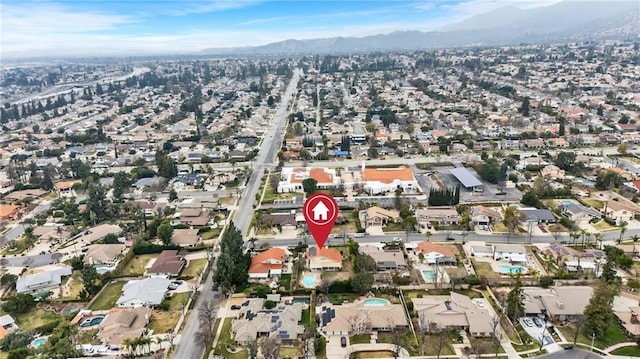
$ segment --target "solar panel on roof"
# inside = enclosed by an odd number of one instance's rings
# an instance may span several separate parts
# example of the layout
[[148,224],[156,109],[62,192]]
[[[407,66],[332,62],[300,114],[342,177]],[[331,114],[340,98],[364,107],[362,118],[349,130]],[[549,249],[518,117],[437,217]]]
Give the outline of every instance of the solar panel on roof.
[[455,176],[458,181],[462,183],[462,185],[466,188],[482,186],[482,182],[473,174],[466,168],[462,167],[450,169],[450,173]]

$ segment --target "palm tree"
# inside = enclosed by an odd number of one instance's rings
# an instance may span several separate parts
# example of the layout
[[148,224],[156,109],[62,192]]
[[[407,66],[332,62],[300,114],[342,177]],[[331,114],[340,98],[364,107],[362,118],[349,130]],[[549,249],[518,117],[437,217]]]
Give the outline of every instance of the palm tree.
[[633,256],[637,255],[636,254],[636,250],[635,246],[636,242],[640,239],[640,235],[639,237],[637,234],[635,236],[634,234],[631,238],[634,244],[633,251]]
[[134,347],[138,346],[135,343],[135,339],[131,338],[125,338],[122,342],[121,346],[128,352],[130,357],[135,357],[134,351]]
[[572,232],[569,234],[572,239],[572,244],[575,248],[576,242],[576,240],[580,237],[580,233],[576,232]]
[[428,230],[425,234],[426,240],[429,241],[429,240],[432,235],[433,234],[429,231]]
[[623,237],[627,229],[628,224],[626,221],[622,221],[620,224],[620,235],[618,243],[621,243],[623,239]]
[[587,231],[585,229],[581,229],[580,232],[581,238],[582,236],[581,246],[582,250],[584,248],[585,238],[586,234],[587,236]]
[[601,251],[602,249],[602,242],[604,238],[604,235],[601,233],[596,233],[595,235],[595,239],[598,244],[598,247]]

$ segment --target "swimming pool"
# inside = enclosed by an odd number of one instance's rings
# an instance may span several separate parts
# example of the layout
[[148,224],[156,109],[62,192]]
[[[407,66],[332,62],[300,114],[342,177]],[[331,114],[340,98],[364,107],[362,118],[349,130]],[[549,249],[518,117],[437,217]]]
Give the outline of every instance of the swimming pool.
[[297,303],[308,304],[310,303],[310,298],[308,297],[295,297],[292,299],[292,303],[295,304]]
[[316,283],[316,276],[313,274],[307,274],[303,276],[302,282],[303,286],[308,287],[306,288],[311,288],[315,287]]
[[108,267],[97,267],[96,270],[97,273],[100,274],[104,274],[108,272],[112,271],[112,268]]
[[39,338],[35,340],[31,343],[31,344],[33,348],[37,348],[45,343],[46,343],[47,339],[45,338]]
[[94,326],[99,324],[103,321],[104,317],[105,316],[95,316],[97,317],[93,317],[85,319],[80,326],[83,327],[89,327]]
[[370,298],[363,301],[363,305],[368,306],[382,306],[387,305],[390,303],[387,300],[379,298]]
[[435,271],[431,270],[422,270],[422,275],[426,283],[434,283],[436,278],[436,276]]
[[517,266],[498,265],[498,269],[500,273],[505,274],[523,274],[527,273],[527,269],[525,267]]

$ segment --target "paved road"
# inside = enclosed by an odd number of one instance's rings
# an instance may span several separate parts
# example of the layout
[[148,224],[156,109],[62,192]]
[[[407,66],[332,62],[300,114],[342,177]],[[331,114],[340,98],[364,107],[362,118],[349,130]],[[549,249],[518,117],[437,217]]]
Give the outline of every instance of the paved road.
[[10,257],[2,258],[2,265],[9,267],[29,267],[33,268],[35,267],[39,267],[51,264],[54,262],[53,258],[52,253],[45,253],[47,254],[39,255],[26,256]]
[[[468,233],[464,238],[465,241],[473,242],[478,241],[496,243],[507,243],[508,236],[501,234],[486,234]],[[359,243],[376,243],[390,241],[396,236],[405,241],[405,234],[375,235],[369,235],[358,238],[353,238]],[[255,245],[258,246],[262,243],[267,242],[272,245],[295,245],[303,239],[300,238],[288,238],[284,239],[262,239]],[[531,243],[551,243],[556,242],[555,238],[550,235],[531,236]],[[529,236],[525,234],[511,235],[509,243],[529,244]],[[616,241],[619,237],[619,231],[608,232],[604,236],[604,241]],[[430,236],[429,241],[446,241],[446,233],[440,232]],[[413,233],[407,238],[411,242],[426,240],[425,234]],[[461,232],[457,231],[452,231],[450,235],[457,243],[463,240]],[[326,244],[337,245],[343,244],[344,240],[340,238],[329,238]],[[625,234],[625,239],[636,234],[640,235],[640,229],[630,229]],[[567,234],[562,234],[557,241],[573,241]],[[591,242],[595,241],[592,235]]]
[[281,146],[283,140],[289,105],[297,88],[297,84],[301,74],[301,70],[296,69],[283,96],[280,104],[273,117],[271,129],[266,133],[257,157],[255,159],[252,172],[248,182],[242,194],[238,209],[235,213],[234,220],[235,225],[241,230],[243,234],[247,234],[253,211],[253,204],[266,168],[272,167],[277,163],[276,155]]
[[[276,153],[282,143],[284,126],[288,112],[288,105],[297,86],[301,71],[296,69],[292,78],[287,88],[280,104],[273,118],[276,123],[266,135],[255,161],[253,171],[240,201],[238,209],[235,213],[234,219],[235,225],[244,233],[248,230],[256,194],[265,168],[274,163]],[[185,324],[181,339],[173,355],[174,359],[201,359],[204,353],[204,345],[193,340],[198,329],[199,324],[196,311],[189,316]],[[221,298],[215,298],[212,282],[213,269],[203,283],[204,288],[200,293],[195,308],[199,307],[205,300],[215,300],[216,310],[220,303]]]
[[[24,225],[18,222],[18,224],[1,237],[0,238],[0,246],[2,246],[8,241],[14,240],[21,236],[25,229]],[[32,218],[38,215],[39,213],[47,211],[51,207],[51,202],[45,200],[38,205],[33,211],[23,218],[23,220],[28,218]]]

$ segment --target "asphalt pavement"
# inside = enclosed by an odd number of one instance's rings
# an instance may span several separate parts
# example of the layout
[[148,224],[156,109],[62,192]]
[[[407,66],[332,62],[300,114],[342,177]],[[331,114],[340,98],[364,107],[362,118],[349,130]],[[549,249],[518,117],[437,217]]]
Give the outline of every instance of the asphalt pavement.
[[[296,68],[273,119],[276,123],[266,135],[253,165],[253,170],[245,188],[234,216],[234,224],[245,234],[249,226],[256,194],[265,168],[274,163],[276,154],[282,142],[284,129],[289,105],[295,91],[302,71]],[[193,340],[198,329],[199,325],[197,313],[192,313],[186,322],[179,342],[173,355],[174,359],[201,359],[204,353],[204,345]],[[213,269],[203,283],[204,288],[200,293],[195,306],[196,310],[205,300],[214,300],[217,309],[220,303],[220,296],[215,298],[212,282]]]

